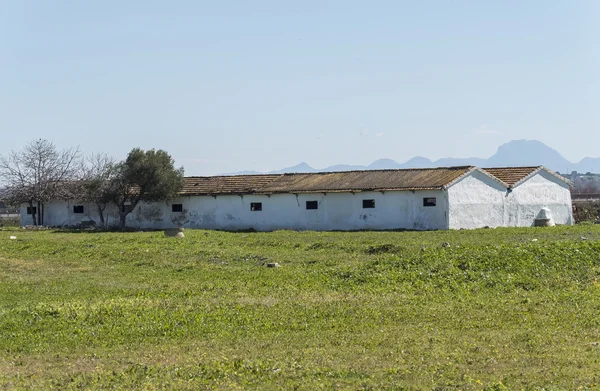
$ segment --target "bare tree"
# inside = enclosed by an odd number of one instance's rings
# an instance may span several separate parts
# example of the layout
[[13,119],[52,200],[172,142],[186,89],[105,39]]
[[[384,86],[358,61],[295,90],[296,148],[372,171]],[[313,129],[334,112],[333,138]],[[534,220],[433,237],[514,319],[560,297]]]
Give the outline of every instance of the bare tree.
[[44,205],[51,200],[72,198],[73,194],[72,182],[77,179],[80,172],[81,153],[79,148],[73,148],[58,150],[52,142],[44,139],[38,139],[30,142],[20,151],[13,151],[6,156],[0,156],[0,178],[6,187],[7,199],[10,203],[17,205],[25,203],[29,206],[33,225],[43,225]]
[[107,223],[105,216],[105,211],[111,200],[111,196],[112,182],[115,178],[117,171],[117,165],[114,159],[103,153],[97,153],[87,157],[82,170],[83,176],[79,190],[80,197],[82,201],[90,202],[95,204],[100,220],[101,226],[106,227]]

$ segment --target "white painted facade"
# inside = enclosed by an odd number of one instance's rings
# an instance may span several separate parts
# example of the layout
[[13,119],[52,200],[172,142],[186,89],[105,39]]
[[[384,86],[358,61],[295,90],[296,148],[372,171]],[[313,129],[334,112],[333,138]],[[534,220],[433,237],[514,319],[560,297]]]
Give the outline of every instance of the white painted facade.
[[507,198],[506,213],[507,217],[505,221],[505,225],[516,226],[533,226],[533,221],[544,207],[548,208],[552,214],[552,217],[555,223],[561,225],[571,225],[574,223],[572,211],[572,205],[570,189],[569,185],[555,176],[544,170],[542,170],[515,187]]
[[[446,188],[437,190],[401,191],[336,192],[305,194],[186,196],[167,202],[141,203],[127,217],[127,227],[146,229],[160,229],[178,227],[207,229],[268,231],[282,229],[305,230],[364,230],[404,229],[425,230],[472,228],[508,226],[532,226],[536,216],[543,207],[549,208],[556,224],[573,224],[569,185],[545,170],[539,171],[509,191],[503,183],[479,170],[473,170]],[[94,205],[72,202],[56,201],[46,205],[44,209],[44,226],[72,226],[91,221],[99,225],[100,221]],[[105,218],[109,226],[118,224],[118,215],[113,207],[105,210]],[[27,215],[27,205],[21,207],[21,225],[31,225],[31,215]],[[317,201],[318,209],[314,210],[307,209],[306,201]],[[424,198],[436,198],[435,206],[424,206]],[[374,200],[375,208],[363,208],[363,200]],[[251,203],[261,203],[262,211],[251,211]],[[182,212],[172,212],[172,204],[182,204]],[[74,213],[75,205],[83,205],[83,213]]]
[[[414,191],[298,194],[250,195],[189,196],[177,198],[169,202],[141,203],[127,216],[127,225],[134,228],[149,229],[159,229],[176,227],[233,230],[254,229],[260,231],[268,231],[282,229],[309,230],[354,230],[415,229],[422,230],[445,229],[447,225],[447,205],[446,192],[439,190]],[[46,205],[44,211],[44,224],[50,226],[73,226],[92,220],[99,224],[100,220],[93,204],[83,204],[75,202],[53,202]],[[112,208],[104,213],[109,225],[118,223],[118,213]],[[436,197],[436,206],[423,207],[423,198]],[[22,207],[22,224],[31,224],[31,216],[26,214],[26,207]],[[306,208],[306,201],[317,201],[319,209],[311,210]],[[363,208],[363,200],[374,200],[375,208]],[[262,211],[251,211],[251,203],[261,203]],[[172,204],[182,204],[183,212],[172,212]],[[83,205],[84,213],[75,215],[74,210],[75,205]]]
[[470,229],[474,228],[503,226],[503,197],[506,192],[506,187],[499,181],[479,171],[474,171],[469,175],[460,179],[450,187],[448,189],[448,195],[450,207],[449,215],[448,228],[453,229]]
[[569,225],[573,224],[571,197],[569,185],[545,170],[541,170],[509,190],[501,183],[493,178],[476,171],[453,184],[448,190],[449,206],[449,229],[510,226],[526,227],[533,226],[536,217],[544,207],[549,209],[556,224]]

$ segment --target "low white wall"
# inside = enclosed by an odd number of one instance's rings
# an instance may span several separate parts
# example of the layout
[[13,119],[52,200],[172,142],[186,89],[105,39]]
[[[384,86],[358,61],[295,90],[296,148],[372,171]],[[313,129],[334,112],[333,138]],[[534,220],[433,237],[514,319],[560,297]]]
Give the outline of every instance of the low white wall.
[[[75,226],[84,222],[94,221],[100,227],[100,219],[95,205],[91,203],[85,203],[69,201],[54,201],[44,205],[43,212],[43,225],[50,226]],[[114,206],[108,207],[104,214],[108,225],[114,225],[119,223],[119,217]],[[26,212],[28,205],[25,204],[20,207],[20,224],[23,226],[33,224],[32,216]],[[74,213],[73,207],[76,205],[84,205],[84,214]]]
[[570,190],[568,185],[548,172],[542,170],[507,193],[505,186],[481,173],[475,172],[455,184],[448,189],[449,204],[449,225],[450,229],[508,226],[516,226],[525,227],[532,226],[536,217],[542,208],[549,208],[556,224],[573,224]]
[[[144,203],[137,206],[133,212],[128,215],[127,222],[129,227],[152,229],[178,227],[235,230],[252,229],[263,231],[282,229],[309,230],[409,229],[427,230],[432,229],[447,229],[447,194],[442,191],[404,191],[402,192],[373,192],[300,194],[252,195],[238,196],[226,195],[213,197],[209,196],[180,197],[170,202]],[[52,202],[45,207],[45,225],[60,226],[73,226],[85,221],[94,220],[99,226],[99,219],[93,204],[84,204],[84,214],[73,214],[73,206],[80,204],[71,202]],[[109,225],[118,223],[118,215],[111,209],[104,213]],[[436,197],[437,205],[432,207],[423,207],[423,199],[427,197]],[[375,208],[363,208],[363,199],[375,199]],[[306,201],[318,201],[318,210],[306,210]],[[262,211],[251,211],[249,205],[254,202],[262,202]],[[172,212],[172,204],[183,204],[183,212]],[[25,219],[32,216],[25,215],[21,223],[32,224]],[[27,210],[24,206],[22,212]]]
[[[445,209],[447,205],[444,192],[438,191],[418,192],[377,192],[298,194],[255,195],[235,196],[199,196],[179,198],[168,203],[142,204],[129,216],[128,224],[135,227],[148,228],[182,227],[234,230],[252,229],[263,231],[282,229],[309,230],[349,230],[372,229],[446,229]],[[434,207],[423,207],[423,197],[436,197],[439,203]],[[318,201],[318,210],[306,210],[306,201]],[[375,199],[375,208],[363,208],[364,199]],[[262,211],[250,211],[250,205],[254,202],[262,202]],[[171,212],[171,204],[183,204],[183,212]]]

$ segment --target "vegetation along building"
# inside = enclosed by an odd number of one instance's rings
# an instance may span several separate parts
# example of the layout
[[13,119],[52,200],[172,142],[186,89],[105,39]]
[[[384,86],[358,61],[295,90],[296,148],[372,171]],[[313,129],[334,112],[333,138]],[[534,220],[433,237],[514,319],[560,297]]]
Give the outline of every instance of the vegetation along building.
[[[483,168],[464,166],[424,169],[377,170],[318,173],[277,174],[198,177],[187,177],[178,197],[169,201],[139,204],[127,217],[127,225],[134,228],[157,229],[176,227],[233,230],[253,229],[263,231],[282,229],[307,230],[414,229],[418,230],[451,229],[509,226],[531,226],[543,207],[549,209],[556,224],[573,224],[569,181],[544,167]],[[99,221],[95,206],[74,201],[53,201],[44,206],[44,223],[51,226],[71,226]],[[108,225],[118,223],[116,210],[110,207],[105,212]],[[21,224],[29,224],[28,208],[24,205],[21,210]]]

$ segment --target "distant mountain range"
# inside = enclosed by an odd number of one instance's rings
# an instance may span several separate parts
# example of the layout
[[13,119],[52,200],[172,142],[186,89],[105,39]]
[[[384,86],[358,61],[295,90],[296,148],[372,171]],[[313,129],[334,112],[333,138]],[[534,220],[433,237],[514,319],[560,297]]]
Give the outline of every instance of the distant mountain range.
[[[391,159],[379,159],[367,166],[339,164],[320,169],[316,169],[304,162],[297,165],[268,173],[272,174],[287,173],[301,173],[363,170],[442,167],[472,165],[480,167],[537,166],[542,165],[552,170],[565,174],[575,171],[582,173],[591,172],[600,173],[600,158],[587,157],[576,163],[571,162],[564,158],[559,152],[536,140],[514,140],[500,146],[494,155],[486,159],[473,157],[469,158],[444,158],[434,161],[425,157],[417,156],[403,163],[399,163]],[[251,171],[242,171],[225,175],[256,174],[266,174],[261,172]]]

